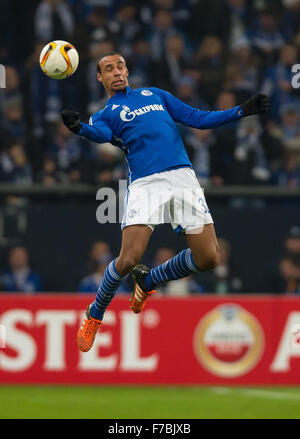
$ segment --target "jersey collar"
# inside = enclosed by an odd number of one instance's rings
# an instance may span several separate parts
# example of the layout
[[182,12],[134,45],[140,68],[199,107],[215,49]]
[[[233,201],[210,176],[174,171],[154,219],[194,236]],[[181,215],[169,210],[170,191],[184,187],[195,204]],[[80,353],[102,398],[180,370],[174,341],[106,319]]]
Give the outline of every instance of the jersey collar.
[[122,97],[127,96],[133,92],[132,88],[128,86],[126,86],[126,90],[124,94],[123,91],[119,91],[114,94],[107,102],[107,103],[111,103],[113,101]]

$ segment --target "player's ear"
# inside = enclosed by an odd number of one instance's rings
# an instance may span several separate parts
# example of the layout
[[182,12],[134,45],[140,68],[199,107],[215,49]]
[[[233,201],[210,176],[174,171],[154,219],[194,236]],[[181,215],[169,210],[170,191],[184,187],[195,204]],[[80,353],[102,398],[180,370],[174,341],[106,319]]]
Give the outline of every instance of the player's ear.
[[97,78],[98,82],[102,82],[101,83],[103,82],[102,77],[103,76],[99,73],[97,73]]

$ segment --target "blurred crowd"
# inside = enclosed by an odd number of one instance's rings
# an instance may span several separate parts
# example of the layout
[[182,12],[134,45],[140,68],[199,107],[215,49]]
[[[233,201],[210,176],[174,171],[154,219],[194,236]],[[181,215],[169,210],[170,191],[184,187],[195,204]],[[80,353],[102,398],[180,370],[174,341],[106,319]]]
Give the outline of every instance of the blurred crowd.
[[[0,89],[0,181],[26,185],[38,182],[48,186],[57,183],[92,183],[100,185],[113,185],[119,178],[126,178],[123,152],[110,144],[98,145],[71,134],[61,122],[60,113],[63,107],[79,111],[83,120],[87,121],[90,115],[104,106],[106,101],[104,90],[96,79],[96,63],[100,56],[114,49],[120,51],[126,59],[130,73],[129,80],[132,88],[154,86],[168,90],[185,102],[203,110],[222,110],[239,104],[256,92],[269,94],[271,101],[271,111],[262,117],[246,118],[217,129],[204,131],[179,127],[201,185],[258,184],[300,187],[300,90],[296,77],[300,45],[300,0],[154,0],[150,1],[106,0],[33,0],[26,2],[3,0],[0,5],[0,63],[6,66],[6,88]],[[77,48],[80,58],[79,66],[73,77],[60,81],[51,79],[42,73],[39,64],[39,54],[46,43],[57,39],[69,41]]]
[[[232,250],[232,245],[228,239],[218,237],[220,262],[216,268],[207,272],[200,272],[175,281],[166,282],[158,285],[156,289],[161,297],[166,296],[178,297],[211,293],[219,295],[252,292],[242,276],[237,264],[236,256]],[[261,293],[284,294],[300,294],[300,226],[292,226],[288,231],[282,243],[282,247],[278,257],[270,261],[266,261],[265,273],[266,285],[262,291],[254,291]],[[26,294],[44,291],[43,276],[32,268],[28,250],[22,246],[17,246],[10,249],[7,260],[7,267],[0,272],[0,292],[20,292]],[[85,275],[74,288],[80,293],[96,294],[108,263],[115,257],[108,242],[98,240],[93,243],[87,256],[87,263],[85,269]],[[150,264],[151,268],[162,264],[175,256],[176,252],[173,248],[165,246],[157,248]],[[133,290],[133,280],[129,273],[122,282],[117,291],[118,295],[131,294]]]

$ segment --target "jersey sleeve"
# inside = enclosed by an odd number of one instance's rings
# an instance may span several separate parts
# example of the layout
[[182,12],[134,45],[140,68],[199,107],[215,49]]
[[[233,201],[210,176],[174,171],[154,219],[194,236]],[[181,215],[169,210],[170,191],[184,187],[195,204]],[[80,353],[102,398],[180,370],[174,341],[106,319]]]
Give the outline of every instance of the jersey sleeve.
[[95,142],[100,143],[110,142],[113,136],[113,133],[106,120],[102,117],[100,117],[96,114],[90,117],[89,124],[81,123],[81,128],[77,134],[87,139]]
[[214,128],[219,126],[239,119],[243,116],[243,111],[239,105],[227,110],[217,111],[203,111],[193,107],[183,102],[168,92],[157,88],[152,88],[152,90],[159,94],[163,100],[169,113],[175,122],[178,122],[186,126],[202,129]]

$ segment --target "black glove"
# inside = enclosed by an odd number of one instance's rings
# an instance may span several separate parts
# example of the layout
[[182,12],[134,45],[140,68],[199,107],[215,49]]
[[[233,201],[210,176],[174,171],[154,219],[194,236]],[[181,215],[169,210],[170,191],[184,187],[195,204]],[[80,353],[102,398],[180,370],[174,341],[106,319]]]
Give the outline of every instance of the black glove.
[[263,94],[257,94],[253,96],[248,100],[239,106],[242,108],[242,109],[244,116],[259,114],[266,112],[269,110],[269,97]]
[[77,133],[79,130],[81,125],[80,120],[80,116],[78,112],[67,110],[63,110],[61,114],[62,119],[64,123],[73,133]]

